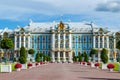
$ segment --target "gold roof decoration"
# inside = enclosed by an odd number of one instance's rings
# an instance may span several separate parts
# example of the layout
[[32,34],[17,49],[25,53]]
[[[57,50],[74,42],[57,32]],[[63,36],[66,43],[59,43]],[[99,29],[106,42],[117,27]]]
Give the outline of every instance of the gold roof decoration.
[[64,29],[65,27],[62,21],[61,20],[59,26],[58,24],[58,29]]
[[120,35],[120,33],[118,32],[116,32],[115,35]]
[[24,31],[24,28],[21,28],[20,31]]
[[101,28],[98,30],[101,32],[103,32],[103,29]]

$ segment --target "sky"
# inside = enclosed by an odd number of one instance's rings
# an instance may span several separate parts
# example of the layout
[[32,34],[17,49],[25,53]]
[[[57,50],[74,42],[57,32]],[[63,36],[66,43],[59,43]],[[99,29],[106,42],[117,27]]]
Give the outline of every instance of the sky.
[[11,28],[9,29],[13,29],[18,26],[19,26],[23,27],[29,24],[30,20],[31,20],[34,22],[51,22],[55,21],[58,22],[62,20],[64,22],[69,22],[67,21],[76,22],[92,22],[97,25],[101,27],[106,27],[111,30],[114,31],[120,31],[120,0],[1,0],[0,3],[0,29],[2,29],[6,27]]

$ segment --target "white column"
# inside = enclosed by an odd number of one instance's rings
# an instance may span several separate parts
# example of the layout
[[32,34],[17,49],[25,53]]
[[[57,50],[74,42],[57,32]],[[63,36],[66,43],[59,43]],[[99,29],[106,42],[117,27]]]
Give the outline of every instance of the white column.
[[104,48],[104,34],[102,37],[102,48]]
[[52,37],[52,42],[51,40],[52,44],[52,51],[55,47],[55,34],[53,32]]
[[19,48],[21,48],[21,35],[19,35]]
[[58,50],[58,62],[60,62],[60,52]]
[[23,43],[24,47],[26,47],[25,44],[25,39],[26,41],[25,36],[25,35],[24,33],[23,39]]
[[65,40],[66,36],[65,38],[66,34],[64,32],[63,37],[64,38],[63,45],[64,50],[66,47],[65,48],[66,38]]
[[69,57],[69,62],[73,62],[72,59],[72,50],[71,52],[72,48],[72,37],[71,32],[70,30],[69,37],[69,50],[70,48]]
[[114,62],[116,62],[116,39],[114,37],[114,43],[113,47],[114,51],[113,56],[114,54]]
[[[66,38],[66,34],[64,32],[63,36],[64,40],[63,45],[64,50],[66,47],[65,44],[66,43],[66,39],[65,38]],[[65,51],[63,52],[63,56],[64,62],[66,62],[66,58]]]
[[95,46],[96,42],[95,43],[96,38],[97,37],[93,36],[93,48],[97,47]]
[[100,48],[100,36],[98,36],[98,48]]
[[28,37],[28,49],[30,49],[30,43],[31,45],[30,40],[30,34]]
[[66,62],[66,55],[64,50],[63,55],[64,62]]
[[55,62],[55,55],[53,51],[52,54],[52,62]]
[[72,47],[72,36],[70,32],[69,37],[69,48],[71,51]]
[[109,36],[105,37],[107,38],[107,48],[109,48]]
[[17,46],[16,48],[17,43],[16,45],[17,41],[17,36],[15,34],[14,38],[15,36],[14,41],[14,47],[15,45],[14,50],[16,50]]
[[107,43],[106,41],[107,45],[108,55],[108,61],[110,59],[110,55],[109,44],[109,36],[107,36],[106,39]]
[[72,52],[69,52],[69,62],[73,63],[71,62],[73,62],[72,57]]
[[58,47],[60,50],[60,33],[58,33]]
[[98,36],[98,62],[100,62],[100,36]]

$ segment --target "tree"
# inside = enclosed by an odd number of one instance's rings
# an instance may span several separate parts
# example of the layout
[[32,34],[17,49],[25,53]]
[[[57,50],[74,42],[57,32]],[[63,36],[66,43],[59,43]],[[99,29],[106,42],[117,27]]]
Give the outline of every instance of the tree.
[[26,49],[22,46],[20,49],[20,54],[19,61],[21,64],[25,64],[27,62],[27,58]]
[[38,62],[40,62],[40,55],[39,51],[36,55],[35,61]]
[[7,50],[8,50],[13,48],[14,46],[12,39],[8,38],[4,38],[1,40],[1,44],[0,45],[3,50],[4,48],[5,54],[4,52],[5,63],[7,60],[6,56]]
[[120,50],[120,40],[119,40],[116,45],[116,48]]
[[108,62],[108,54],[107,56],[108,53],[106,49],[104,47],[101,52],[101,56],[100,56],[102,61],[104,64]]
[[33,55],[35,51],[33,50],[35,49],[29,49],[28,52],[29,54]]
[[99,52],[95,49],[91,49],[90,54],[90,55],[94,61],[95,63],[95,54],[97,54]]
[[81,55],[79,56],[78,57],[79,62],[82,62],[82,56]]
[[77,62],[77,56],[74,56],[73,59],[74,62]]
[[84,52],[84,61],[87,62],[88,62],[88,54],[87,56],[86,52]]
[[47,61],[51,61],[51,57],[49,56],[47,56]]

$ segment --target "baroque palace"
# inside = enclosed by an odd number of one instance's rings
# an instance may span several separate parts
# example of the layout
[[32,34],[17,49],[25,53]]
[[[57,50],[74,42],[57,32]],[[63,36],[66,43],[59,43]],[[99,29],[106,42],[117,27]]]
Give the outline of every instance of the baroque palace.
[[[61,22],[63,21],[58,22],[54,22],[48,23],[50,22],[43,23],[39,22],[41,23],[33,22],[31,21],[28,26],[22,27],[18,27],[13,30],[7,28],[3,29],[0,29],[0,39],[2,39],[5,34],[6,36],[6,34],[13,39],[14,43],[14,48],[13,52],[10,53],[14,53],[9,55],[11,60],[12,57],[19,57],[19,51],[21,47],[22,46],[23,46],[28,50],[32,48],[35,50],[35,54],[38,52],[43,53],[46,55],[50,55],[53,62],[58,61],[58,62],[62,61],[66,62],[67,61],[72,62],[72,60],[73,56],[77,56],[82,53],[85,52],[89,55],[91,49],[93,48],[98,49],[98,53],[96,56],[96,60],[100,61],[100,55],[102,48],[106,48],[108,52],[108,54],[109,60],[113,60],[116,61],[116,58],[119,56],[118,51],[116,48],[116,42],[119,40],[120,36],[120,32],[112,32],[105,28],[97,26],[94,24],[88,24],[77,22]],[[30,58],[29,55],[28,58]]]

